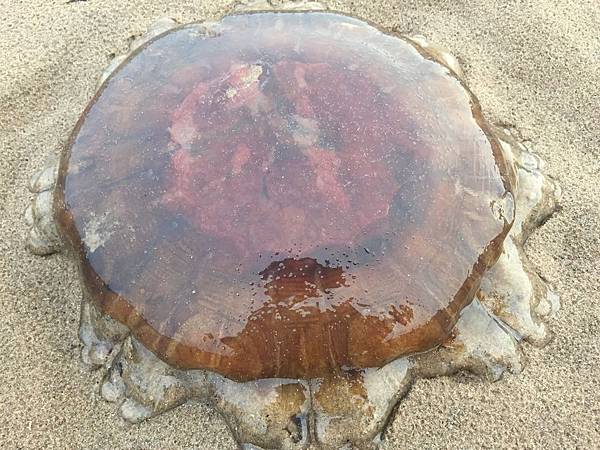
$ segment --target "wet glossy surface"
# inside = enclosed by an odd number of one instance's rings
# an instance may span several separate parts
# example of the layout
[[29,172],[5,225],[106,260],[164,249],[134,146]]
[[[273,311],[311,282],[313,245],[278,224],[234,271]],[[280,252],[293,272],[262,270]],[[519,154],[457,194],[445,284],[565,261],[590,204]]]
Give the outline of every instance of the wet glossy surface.
[[475,100],[443,66],[424,57],[414,46],[355,19],[328,13],[263,13],[227,17],[209,30],[200,25],[186,26],[156,39],[127,61],[108,81],[81,118],[61,163],[56,210],[60,227],[78,253],[86,286],[102,310],[129,326],[138,339],[168,363],[181,368],[207,368],[238,380],[268,377],[314,378],[345,369],[379,366],[399,356],[431,348],[446,339],[462,308],[469,303],[486,268],[495,262],[513,217],[498,144],[489,136]]

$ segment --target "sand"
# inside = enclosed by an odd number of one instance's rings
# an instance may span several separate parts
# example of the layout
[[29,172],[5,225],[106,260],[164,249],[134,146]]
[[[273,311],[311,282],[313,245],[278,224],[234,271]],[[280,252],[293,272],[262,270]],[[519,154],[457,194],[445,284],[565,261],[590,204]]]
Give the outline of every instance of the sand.
[[[517,127],[536,152],[547,161],[547,172],[559,179],[564,190],[563,207],[530,241],[526,251],[542,275],[553,282],[562,299],[562,311],[550,322],[556,338],[543,350],[525,346],[528,362],[524,372],[491,384],[467,375],[418,382],[398,409],[386,433],[383,448],[600,448],[600,59],[600,5],[597,0],[463,1],[398,1],[332,1],[333,8],[352,13],[401,32],[422,34],[450,49],[462,62],[468,81],[491,121]],[[24,248],[26,230],[21,215],[28,202],[27,179],[49,156],[56,155],[94,91],[97,78],[113,55],[124,52],[129,38],[140,33],[155,19],[167,15],[183,22],[217,18],[229,8],[227,1],[89,0],[84,2],[0,0],[0,299],[0,447],[7,448],[167,448],[231,449],[236,447],[220,416],[203,404],[189,404],[140,425],[126,425],[117,415],[114,405],[104,402],[98,394],[99,373],[87,372],[79,362],[77,329],[80,293],[75,267],[60,254],[44,258],[31,256]]]

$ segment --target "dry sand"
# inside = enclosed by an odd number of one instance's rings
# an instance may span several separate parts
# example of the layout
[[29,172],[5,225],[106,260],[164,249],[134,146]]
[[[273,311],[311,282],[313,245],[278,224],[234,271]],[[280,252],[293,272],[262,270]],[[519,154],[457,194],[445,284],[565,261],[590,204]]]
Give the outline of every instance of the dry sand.
[[[332,6],[402,32],[419,33],[451,49],[463,64],[469,83],[490,120],[517,126],[547,163],[547,172],[559,179],[564,189],[563,209],[531,239],[527,252],[543,275],[554,282],[564,307],[551,324],[557,336],[544,350],[527,347],[528,364],[524,373],[491,384],[466,376],[418,382],[399,408],[387,432],[384,448],[600,448],[600,40],[600,4],[598,0],[460,1],[391,1],[333,2]],[[115,408],[97,395],[99,375],[85,371],[79,363],[77,329],[80,293],[74,267],[60,255],[44,258],[33,257],[24,249],[25,235],[21,214],[28,201],[26,181],[48,156],[56,154],[94,91],[97,78],[113,54],[124,53],[128,38],[143,31],[156,17],[169,16],[185,22],[217,17],[228,9],[227,1],[89,0],[85,2],[0,0],[0,311],[0,447],[5,448],[174,448],[229,449],[235,447],[222,419],[204,404],[188,405],[138,426],[127,425],[117,416]]]

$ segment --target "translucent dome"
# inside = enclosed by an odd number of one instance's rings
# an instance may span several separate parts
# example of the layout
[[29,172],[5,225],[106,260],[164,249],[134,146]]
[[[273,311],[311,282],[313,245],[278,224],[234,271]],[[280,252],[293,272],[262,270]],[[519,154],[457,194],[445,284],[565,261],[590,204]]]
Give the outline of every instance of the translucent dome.
[[485,271],[496,261],[513,220],[511,176],[497,142],[488,131],[476,101],[449,69],[427,57],[413,44],[354,19],[330,12],[244,14],[225,17],[208,35],[200,25],[180,27],[153,40],[134,54],[108,79],[81,118],[63,158],[58,183],[57,211],[59,226],[79,255],[85,284],[102,310],[127,326],[142,343],[175,368],[206,368],[236,380],[319,377],[344,369],[377,367],[403,355],[430,349],[446,339],[463,308],[470,303]]

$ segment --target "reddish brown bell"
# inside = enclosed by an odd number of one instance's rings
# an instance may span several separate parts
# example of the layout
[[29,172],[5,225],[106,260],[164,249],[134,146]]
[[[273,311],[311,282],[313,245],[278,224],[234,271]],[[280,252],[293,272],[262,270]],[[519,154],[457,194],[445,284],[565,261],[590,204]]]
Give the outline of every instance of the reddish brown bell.
[[410,43],[346,16],[318,13],[265,13],[225,17],[212,36],[202,36],[195,27],[181,27],[149,43],[133,56],[107,81],[79,121],[61,165],[57,199],[58,223],[78,254],[86,286],[103,311],[127,325],[135,336],[157,355],[175,367],[209,369],[238,380],[273,377],[312,378],[347,369],[380,366],[400,356],[433,348],[447,337],[463,308],[471,301],[484,271],[496,261],[513,215],[499,215],[495,206],[511,194],[511,182],[497,142],[490,134],[474,98],[448,69]]

